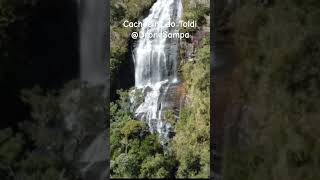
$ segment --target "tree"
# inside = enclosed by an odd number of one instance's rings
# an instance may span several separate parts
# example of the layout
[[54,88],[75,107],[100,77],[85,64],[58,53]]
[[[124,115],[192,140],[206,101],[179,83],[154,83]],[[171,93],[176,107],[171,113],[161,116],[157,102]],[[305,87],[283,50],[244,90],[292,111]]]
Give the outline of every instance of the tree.
[[134,120],[131,120],[127,121],[123,128],[122,127],[121,132],[124,136],[124,141],[126,146],[126,150],[125,151],[127,155],[128,143],[129,145],[129,139],[133,139],[137,138],[138,139],[142,139],[145,135],[148,130],[145,124],[139,121]]
[[[112,117],[110,139],[111,149],[111,176],[114,177],[126,178],[151,177],[174,177],[176,164],[173,156],[169,156],[166,158],[163,147],[161,145],[157,134],[150,134],[148,126],[144,121],[133,120],[134,111],[137,106],[137,99],[135,96],[136,92],[128,91],[119,91],[120,97],[116,102],[111,104],[111,119]],[[164,167],[155,173],[152,169],[155,167],[150,167],[148,166],[146,159],[152,159],[156,156],[158,157],[154,160],[157,165],[160,157],[160,165]],[[131,101],[130,98],[135,100]]]
[[113,176],[117,177],[126,178],[135,178],[139,177],[140,169],[140,162],[134,154],[128,153],[130,154],[124,153],[125,154],[120,154],[115,160],[115,167],[113,170],[112,168]]
[[[141,173],[140,176],[144,178],[168,178],[170,174],[165,168],[165,163],[164,158],[162,155],[158,154],[156,154],[155,157],[150,156],[146,158],[142,165],[141,169]],[[162,176],[159,176],[160,175]]]
[[18,133],[19,134],[14,134],[12,130],[12,129],[7,128],[7,129],[0,130],[0,176],[6,179],[14,178],[16,175],[15,168],[17,165],[17,161],[19,161],[23,154],[25,143],[25,141],[22,135]]
[[175,126],[175,130],[176,134],[172,141],[172,145],[178,161],[179,161],[179,165],[177,173],[177,177],[182,178],[205,178],[209,177],[210,171],[210,151],[209,147],[210,137],[210,97],[209,93],[210,87],[210,69],[208,65],[210,64],[210,51],[208,39],[204,39],[201,43],[201,45],[197,50],[195,64],[191,63],[184,64],[182,68],[184,78],[189,99],[187,104],[180,111],[179,120]]
[[[106,127],[105,118],[105,102],[103,94],[104,90],[102,87],[94,87],[75,81],[66,84],[64,88],[60,90],[49,91],[45,91],[38,86],[30,90],[22,90],[22,100],[30,107],[31,111],[32,119],[20,124],[20,128],[28,137],[33,145],[32,152],[26,153],[25,158],[18,169],[20,175],[33,178],[39,177],[48,179],[53,178],[58,179],[62,177],[74,179],[78,173],[76,169],[78,159],[80,151],[85,139],[90,136],[94,136],[103,131]],[[30,170],[31,167],[35,169]],[[60,176],[55,176],[57,174]]]
[[317,107],[320,101],[319,89],[320,85],[319,77],[320,67],[318,62],[320,45],[317,40],[320,36],[318,31],[319,23],[314,19],[320,17],[319,13],[309,14],[320,7],[319,2],[311,0],[309,1],[276,1],[268,7],[264,7],[254,2],[248,1],[233,13],[231,23],[234,30],[235,43],[243,73],[241,85],[241,97],[236,97],[241,103],[241,107],[246,107],[236,127],[237,131],[236,135],[227,138],[225,150],[224,171],[225,179],[261,180],[266,179],[288,179],[292,180],[303,179],[318,179],[320,175],[316,169],[320,167],[317,162],[319,158],[318,127],[319,111]]

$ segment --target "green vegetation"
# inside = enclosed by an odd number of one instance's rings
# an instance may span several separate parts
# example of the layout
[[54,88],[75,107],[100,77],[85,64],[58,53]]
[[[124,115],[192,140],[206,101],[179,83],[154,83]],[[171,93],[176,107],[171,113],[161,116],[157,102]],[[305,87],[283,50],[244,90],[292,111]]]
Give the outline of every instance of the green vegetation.
[[175,129],[176,135],[173,139],[173,147],[175,150],[177,158],[180,164],[177,174],[177,177],[190,178],[208,178],[210,171],[210,46],[208,38],[202,40],[202,43],[198,49],[195,57],[195,63],[191,62],[186,63],[182,68],[183,76],[186,86],[188,92],[187,95],[189,101],[181,111],[180,114],[180,118]]
[[[57,180],[62,178],[68,180],[80,179],[80,173],[77,169],[78,163],[77,158],[79,155],[80,146],[88,136],[97,132],[102,132],[105,128],[104,114],[106,109],[102,108],[106,105],[100,95],[103,89],[99,87],[88,87],[79,83],[74,81],[69,83],[61,91],[50,91],[46,92],[42,89],[38,87],[28,90],[22,91],[22,99],[31,110],[31,118],[24,122],[20,123],[18,132],[9,128],[0,130],[0,178],[7,180],[23,179],[27,180],[42,179]],[[65,117],[77,111],[77,119],[71,127],[65,125]]]
[[[166,146],[161,146],[158,134],[151,134],[147,124],[134,118],[135,109],[140,105],[144,97],[143,93],[133,89],[125,90],[118,90],[119,98],[110,104],[110,118],[111,124],[110,128],[111,162],[111,176],[114,178],[208,178],[210,171],[210,153],[209,149],[210,133],[209,129],[210,125],[210,96],[209,92],[210,86],[210,51],[209,38],[203,38],[195,49],[195,55],[194,62],[189,62],[181,65],[181,74],[187,94],[186,103],[181,111],[179,120],[175,116],[173,110],[169,110],[164,113],[164,119],[173,126],[175,135]],[[123,3],[112,2],[112,18],[113,30],[111,39],[113,44],[111,50],[111,68],[113,75],[117,74],[120,66],[124,64],[128,59],[127,55],[129,44],[128,40],[130,32],[134,29],[127,28],[123,28],[121,24],[124,19],[130,20],[134,20],[142,16],[143,11],[149,9],[153,2],[144,3],[136,9],[128,9],[129,3]],[[200,30],[200,27],[207,24],[206,18],[209,14],[209,9],[208,5],[201,4],[197,1],[191,6],[188,1],[183,1],[184,9],[184,20],[195,20],[198,24],[198,28],[191,28],[181,29],[181,31],[193,34]],[[188,49],[181,49],[181,54],[185,54]],[[134,0],[129,2],[134,4]],[[188,43],[184,39],[184,43]]]
[[240,60],[243,75],[241,85],[241,95],[240,100],[247,110],[242,113],[246,115],[242,119],[236,139],[228,140],[235,143],[227,143],[224,164],[224,176],[226,180],[296,180],[300,179],[309,180],[315,180],[320,178],[319,168],[320,152],[319,134],[320,130],[319,126],[320,80],[320,65],[319,61],[320,55],[320,10],[320,2],[316,0],[307,0],[303,1],[297,0],[276,0],[264,6],[248,0],[242,6],[232,13],[231,24],[233,28],[237,54]]
[[[134,110],[143,102],[143,96],[142,92],[129,90],[125,91],[117,90],[119,97],[116,101],[111,103],[110,108],[110,157],[111,161],[110,174],[113,178],[168,178],[173,178],[175,170],[176,163],[173,157],[172,153],[165,153],[163,148],[156,134],[151,134],[149,131],[148,125],[141,121],[134,119]],[[128,66],[128,51],[130,46],[129,41],[131,32],[138,29],[123,27],[122,24],[125,19],[126,20],[133,22],[138,20],[152,5],[155,1],[130,0],[121,2],[115,1],[111,1],[111,45],[111,52],[110,67],[112,80],[113,82],[121,66]]]
[[[187,90],[190,103],[186,104],[180,113],[180,119],[176,122],[172,111],[166,111],[165,116],[166,120],[172,124],[175,128],[176,135],[169,146],[169,149],[164,149],[160,144],[156,134],[150,134],[145,123],[133,119],[133,113],[136,106],[132,105],[127,91],[119,91],[120,97],[117,102],[111,104],[111,160],[111,173],[113,177],[130,177],[159,178],[164,177],[197,178],[208,178],[210,170],[210,152],[209,148],[210,136],[209,126],[211,121],[209,115],[210,109],[209,105],[210,99],[209,93],[210,85],[210,49],[208,37],[202,41],[202,42],[196,53],[195,63],[190,62],[183,65],[182,70]],[[138,98],[136,100],[143,99],[142,94],[137,93]]]
[[[86,137],[105,130],[105,101],[100,97],[101,88],[95,87],[88,87],[77,82],[68,83],[60,89],[60,85],[66,81],[64,74],[59,74],[57,66],[48,68],[54,71],[57,78],[52,78],[45,67],[54,60],[53,64],[58,64],[65,59],[72,63],[74,59],[69,59],[70,55],[76,59],[77,54],[68,48],[68,44],[74,43],[72,36],[76,35],[72,25],[75,21],[76,12],[72,10],[74,1],[58,1],[22,0],[0,0],[0,80],[3,87],[0,94],[3,106],[1,113],[0,146],[0,180],[7,180],[71,180],[82,179],[79,170],[78,158],[80,147]],[[72,112],[77,112],[79,117],[77,122],[79,126],[70,129],[65,126],[65,118]],[[63,46],[59,43],[59,47],[67,47],[64,52],[55,45],[50,46],[58,42],[66,42]],[[52,50],[60,59],[54,59],[55,55],[49,54]],[[29,89],[38,83],[42,88],[37,87]],[[62,11],[68,9],[67,15]],[[41,64],[37,60],[41,56]],[[40,46],[47,47],[39,50]],[[53,90],[52,86],[60,90]],[[45,51],[43,56],[40,51]],[[59,32],[59,28],[64,29]],[[45,40],[39,42],[41,38]],[[70,18],[74,21],[69,22]],[[59,39],[68,39],[63,41]]]
[[[202,39],[198,46],[195,47],[195,56],[194,61],[185,63],[181,65],[182,78],[187,92],[186,96],[187,98],[186,103],[180,112],[179,119],[175,125],[175,129],[176,134],[172,141],[173,141],[172,146],[175,152],[179,164],[176,177],[181,178],[208,178],[210,174],[210,47],[209,38],[207,37]],[[183,21],[193,20],[197,20],[198,27],[183,29],[180,31],[194,34],[201,29],[199,28],[207,25],[206,18],[209,14],[209,8],[208,4],[202,4],[195,0],[195,4],[191,6],[189,1],[183,1],[184,9]],[[183,46],[180,51],[181,56],[187,51],[191,51]],[[187,43],[185,39],[183,43]]]
[[119,67],[122,63],[127,64],[127,60],[129,59],[128,52],[129,45],[130,35],[135,28],[123,27],[122,23],[126,20],[133,22],[137,21],[139,17],[140,17],[147,11],[148,11],[155,1],[156,0],[121,0],[123,1],[116,0],[112,0],[110,4],[111,4],[111,13],[110,18],[111,26],[110,31],[111,29],[111,38],[110,36],[112,46],[111,47],[110,64],[111,78],[114,79],[118,73]]
[[183,3],[183,10],[184,12],[182,20],[187,22],[188,21],[196,21],[197,23],[197,27],[185,27],[181,28],[181,32],[185,33],[189,32],[187,33],[193,34],[197,32],[201,26],[206,24],[206,21],[205,16],[209,15],[210,13],[210,9],[209,5],[204,5],[198,2],[199,1],[194,1],[195,4],[191,6],[189,0],[184,0]]
[[[139,178],[137,177],[146,178],[173,178],[176,165],[175,159],[170,151],[165,151],[159,141],[157,134],[151,134],[149,131],[148,125],[141,121],[135,120],[133,118],[133,114],[136,107],[132,107],[133,105],[130,100],[129,93],[125,91],[118,91],[120,97],[116,103],[112,103],[110,107],[111,111],[110,143],[111,147],[110,149],[111,153],[111,176],[115,178]],[[140,95],[137,99],[141,99]]]

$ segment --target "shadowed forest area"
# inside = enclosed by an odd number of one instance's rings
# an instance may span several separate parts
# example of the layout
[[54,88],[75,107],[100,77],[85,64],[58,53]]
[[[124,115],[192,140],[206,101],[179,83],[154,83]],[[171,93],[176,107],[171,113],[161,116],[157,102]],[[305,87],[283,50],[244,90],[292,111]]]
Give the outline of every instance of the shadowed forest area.
[[84,165],[78,162],[80,155],[96,133],[105,130],[105,102],[100,96],[104,88],[98,87],[93,87],[79,81],[79,47],[78,6],[74,0],[0,0],[0,59],[1,105],[0,138],[0,180],[7,180],[41,180],[84,179],[84,173],[79,171]]
[[65,82],[78,77],[79,65],[78,59],[77,10],[76,4],[72,1],[55,1],[51,0],[43,1],[33,1],[1,0],[0,5],[1,12],[0,31],[1,36],[0,47],[1,64],[0,68],[2,89],[1,87],[2,104],[5,106],[2,115],[9,118],[2,118],[1,124],[1,128],[11,125],[15,126],[17,122],[21,121],[27,113],[25,107],[21,106],[21,100],[19,97],[19,91],[24,88],[30,88],[36,85],[46,88],[57,88],[62,87]]
[[221,103],[226,105],[219,114],[219,121],[223,121],[224,133],[224,145],[222,159],[222,174],[224,180],[296,180],[300,179],[311,180],[319,179],[320,145],[319,141],[320,133],[319,119],[320,89],[320,10],[320,2],[316,0],[267,0],[263,1],[251,0],[245,0],[225,7],[220,15],[219,30],[217,34],[223,36],[231,45],[232,61],[229,66],[228,75],[218,75],[217,89],[223,88],[226,97]]

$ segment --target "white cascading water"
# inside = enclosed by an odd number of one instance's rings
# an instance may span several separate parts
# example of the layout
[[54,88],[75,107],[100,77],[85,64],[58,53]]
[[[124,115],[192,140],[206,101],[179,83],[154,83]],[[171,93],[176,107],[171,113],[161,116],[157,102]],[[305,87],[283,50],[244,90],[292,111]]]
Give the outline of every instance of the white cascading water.
[[[106,73],[107,65],[105,53],[106,47],[105,39],[107,38],[107,22],[106,22],[108,11],[106,11],[107,3],[105,0],[77,0],[79,9],[80,27],[80,77],[81,81],[87,82],[91,86],[99,85],[104,86],[105,93],[101,94],[101,98],[105,98],[108,99],[109,91],[107,87],[107,81],[110,75]],[[84,176],[84,179],[88,179],[103,180],[109,178],[108,169],[108,149],[106,144],[108,144],[107,131],[102,132],[97,132],[96,137],[89,143],[87,148],[84,149],[79,158],[79,165]],[[76,118],[79,113],[78,109],[71,114],[71,118]]]
[[[164,121],[163,118],[162,112],[165,105],[165,97],[168,89],[172,84],[177,83],[177,69],[178,47],[179,39],[175,38],[170,39],[157,36],[154,38],[142,38],[138,40],[138,44],[135,50],[135,87],[143,90],[145,97],[144,102],[136,109],[135,114],[138,118],[147,122],[152,133],[158,132],[162,140],[167,139],[169,136],[170,129],[171,127],[169,123]],[[150,10],[150,14],[143,20],[143,24],[147,26],[142,27],[139,34],[154,33],[159,34],[163,32],[171,33],[175,33],[179,32],[179,27],[178,25],[182,15],[182,4],[181,0],[157,0]],[[175,27],[170,27],[166,26],[169,21],[177,23]],[[157,24],[157,26],[148,27],[149,24]]]
[[106,32],[108,27],[106,21],[107,17],[107,13],[105,8],[106,4],[105,0],[86,0],[82,1],[79,1],[80,21],[80,76],[81,80],[86,82],[90,85],[107,85],[107,79],[106,66],[107,66],[105,53],[106,45],[105,41],[107,33]]

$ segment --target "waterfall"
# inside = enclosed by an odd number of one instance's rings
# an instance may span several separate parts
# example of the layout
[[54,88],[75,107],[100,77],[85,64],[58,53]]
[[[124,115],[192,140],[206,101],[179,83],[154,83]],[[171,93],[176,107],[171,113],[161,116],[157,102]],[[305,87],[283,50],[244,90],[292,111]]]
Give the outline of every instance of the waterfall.
[[[149,125],[150,131],[159,133],[161,139],[167,139],[169,136],[171,125],[163,119],[163,112],[166,106],[166,94],[170,86],[178,82],[177,71],[177,64],[179,39],[175,38],[164,38],[160,36],[157,36],[152,38],[141,38],[138,40],[138,44],[135,50],[135,87],[138,89],[142,89],[145,95],[144,102],[136,109],[135,114],[137,118],[145,121]],[[143,26],[140,31],[140,34],[145,34],[150,33],[155,34],[159,34],[163,32],[174,33],[179,31],[178,25],[182,15],[182,4],[181,0],[157,0],[150,10],[150,14],[143,20],[143,24],[156,24],[156,26]],[[176,23],[176,27],[169,27],[165,25],[170,21]]]
[[[104,90],[101,94],[101,98],[109,99],[109,88],[108,84],[109,74],[107,73],[108,65],[106,56],[107,50],[108,27],[107,20],[109,12],[107,10],[108,2],[104,0],[77,0],[80,12],[80,20],[79,24],[80,28],[80,77],[81,81],[86,82],[91,86],[103,86]],[[79,158],[79,165],[84,179],[92,179],[101,180],[109,178],[108,169],[108,149],[107,147],[108,141],[107,131],[102,132],[97,132],[96,137],[88,144],[88,147],[83,150]],[[102,118],[106,119],[104,116]]]
[[107,16],[106,6],[107,7],[105,0],[83,0],[79,1],[80,5],[80,76],[81,80],[87,82],[92,85],[106,85],[107,81],[107,62],[105,56],[107,45],[106,41],[107,37],[106,34],[108,26],[106,22]]

